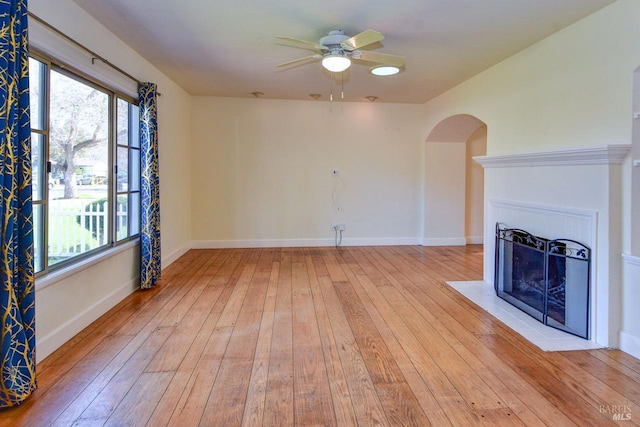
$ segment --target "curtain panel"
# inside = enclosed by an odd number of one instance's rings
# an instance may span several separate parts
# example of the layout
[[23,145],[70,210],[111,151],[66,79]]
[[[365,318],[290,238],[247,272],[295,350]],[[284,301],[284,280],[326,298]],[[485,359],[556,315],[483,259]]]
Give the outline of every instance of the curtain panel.
[[140,288],[145,289],[155,286],[161,275],[160,209],[158,148],[157,129],[157,85],[152,83],[141,83],[138,88],[140,105],[141,178],[141,245]]
[[0,308],[2,324],[1,340],[0,407],[9,407],[19,405],[36,389],[35,334],[35,288],[33,252],[32,181],[28,63],[27,0],[4,1],[0,2],[0,213],[2,220],[0,227],[1,249],[0,272],[2,287],[0,293]]

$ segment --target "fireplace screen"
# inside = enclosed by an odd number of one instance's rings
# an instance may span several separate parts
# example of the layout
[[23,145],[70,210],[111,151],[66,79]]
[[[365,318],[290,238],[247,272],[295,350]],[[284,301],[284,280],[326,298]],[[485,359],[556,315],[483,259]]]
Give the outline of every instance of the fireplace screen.
[[496,224],[495,285],[497,295],[508,302],[545,324],[581,337],[587,339],[589,334],[590,249],[581,243],[567,239],[551,240],[532,235],[524,230],[503,228]]

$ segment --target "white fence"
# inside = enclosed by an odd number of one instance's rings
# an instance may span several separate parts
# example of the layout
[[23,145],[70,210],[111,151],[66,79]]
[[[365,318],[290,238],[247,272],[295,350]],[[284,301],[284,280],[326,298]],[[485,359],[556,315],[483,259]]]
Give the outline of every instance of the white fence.
[[[67,258],[99,247],[109,243],[109,228],[108,201],[103,201],[96,203],[89,200],[77,200],[54,201],[49,208],[48,223],[49,227],[48,244],[49,257]],[[128,214],[126,204],[117,204],[116,223],[117,230],[126,230]]]

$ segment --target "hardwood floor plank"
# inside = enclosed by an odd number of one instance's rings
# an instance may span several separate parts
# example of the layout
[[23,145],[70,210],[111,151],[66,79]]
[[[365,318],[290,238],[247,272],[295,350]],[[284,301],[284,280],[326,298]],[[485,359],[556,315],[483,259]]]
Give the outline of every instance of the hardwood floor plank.
[[232,327],[227,326],[225,327],[216,327],[211,335],[208,343],[199,361],[184,390],[183,395],[178,405],[175,409],[169,421],[168,425],[174,425],[195,426],[199,425],[202,417],[222,360],[232,333]]
[[[204,411],[201,422],[205,425],[215,425],[236,426],[241,425],[247,390],[251,374],[256,344],[259,330],[258,326],[262,315],[262,311],[266,294],[266,287],[261,284],[250,284],[257,264],[246,264],[241,278],[236,286],[236,290],[246,288],[239,311],[233,324],[233,330],[217,376]],[[233,302],[233,295],[226,307],[235,307],[237,301],[241,301],[240,296]],[[227,319],[223,314],[219,322],[219,326],[224,326]]]
[[292,329],[294,380],[294,410],[295,424],[302,426],[337,426],[324,360],[313,298],[311,293],[309,276],[304,258],[304,252],[292,257],[298,262],[292,262]]
[[436,327],[442,321],[430,315],[428,311],[411,295],[405,293],[401,284],[407,280],[400,271],[381,271],[384,267],[384,258],[372,251],[367,254],[372,262],[368,262],[363,258],[359,263],[366,266],[365,271],[369,277],[377,277],[374,267],[393,285],[385,288],[385,297],[399,317],[406,319],[406,324],[417,339],[430,344],[427,350],[438,363],[453,373],[449,377],[456,388],[471,406],[478,409],[503,409],[502,401],[484,381],[440,334]]
[[[222,266],[212,282],[224,286],[227,296],[214,305],[214,309],[210,315],[208,325],[215,326],[208,336],[206,345],[200,354],[193,352],[194,356],[199,358],[179,401],[167,425],[177,425],[194,426],[199,424],[223,358],[232,334],[233,327],[226,325],[233,316],[230,312],[237,307],[237,302],[231,309],[228,304],[234,294],[238,297],[237,284],[244,271],[248,254],[244,251],[234,251],[229,259]],[[219,321],[226,312],[226,319],[223,323]],[[209,332],[209,328],[204,332]]]
[[195,373],[199,360],[204,352],[208,342],[214,331],[217,322],[224,306],[230,297],[233,286],[210,286],[211,292],[217,291],[220,295],[213,301],[206,300],[206,294],[202,301],[211,305],[209,312],[195,338],[185,354],[159,404],[149,420],[149,425],[157,426],[165,425],[174,413],[180,413],[187,399],[195,377]]
[[0,410],[0,426],[100,426],[107,425],[188,426],[232,425],[257,426],[309,425],[530,426],[618,425],[613,412],[623,410],[631,416],[624,425],[640,424],[640,361],[616,349],[545,353],[447,285],[447,280],[479,280],[483,273],[482,245],[462,247],[420,247],[416,246],[226,249],[190,250],[165,270],[158,287],[131,294],[37,366],[39,388],[22,406]]
[[173,372],[144,372],[133,385],[113,413],[104,424],[105,427],[119,427],[125,425],[130,425],[145,426],[150,417],[172,378]]
[[451,422],[438,403],[412,361],[394,335],[387,321],[376,308],[370,297],[369,293],[365,288],[371,282],[363,284],[355,276],[354,272],[363,273],[362,269],[354,262],[353,257],[347,256],[343,252],[342,256],[345,260],[347,265],[343,267],[349,279],[363,304],[368,312],[403,374],[407,382],[417,399],[418,403],[428,418],[431,425],[438,426],[444,426],[451,425]]
[[179,318],[175,317],[169,321],[165,318],[165,323],[175,322],[175,327],[172,333],[146,368],[144,372],[176,371],[196,337],[198,332],[221,292],[221,288],[207,287],[211,277],[202,275],[191,290],[176,307],[173,311],[179,311],[182,316]]
[[396,382],[380,383],[376,384],[376,391],[380,399],[390,425],[397,426],[410,426],[421,427],[430,426],[431,424],[426,415],[421,408],[412,390],[407,382],[403,381]]
[[356,418],[343,369],[340,360],[330,321],[328,312],[324,303],[318,275],[329,276],[318,250],[313,250],[307,256],[306,261],[308,268],[309,282],[318,323],[318,328],[331,394],[336,422],[338,426],[344,427],[357,426]]
[[291,283],[292,268],[291,263],[291,249],[283,249],[280,254],[275,311],[274,315],[273,336],[271,344],[268,379],[263,424],[265,426],[294,425],[294,411],[293,394],[294,390],[293,377],[292,298]]
[[[579,372],[584,371],[588,372],[593,377],[605,384],[628,399],[636,405],[640,403],[640,373],[626,367],[618,365],[608,357],[604,360],[598,357],[602,350],[595,350],[593,351],[576,352],[572,351],[558,353],[563,357],[579,368]],[[560,362],[559,365],[564,367],[564,362]],[[616,369],[612,370],[612,364]]]
[[520,375],[533,386],[547,400],[551,402],[573,422],[580,426],[586,420],[590,420],[599,425],[609,425],[613,424],[612,420],[599,412],[596,408],[591,407],[584,399],[582,394],[573,393],[573,389],[565,385],[552,373],[538,363],[541,358],[533,358],[507,340],[497,335],[492,334],[480,338],[492,342],[493,348],[505,355],[505,361]]
[[376,383],[391,383],[404,381],[404,377],[400,371],[382,339],[352,287],[350,282],[347,281],[343,282],[333,282],[333,286],[340,302],[363,358],[373,382]]
[[118,372],[100,392],[87,409],[80,414],[79,420],[105,420],[109,418],[122,399],[135,383],[142,374],[144,369],[155,355],[160,347],[166,340],[173,330],[173,327],[158,327],[122,367]]
[[242,425],[247,427],[263,425],[267,388],[269,363],[273,333],[275,309],[280,265],[279,261],[274,261],[274,256],[279,256],[279,252],[270,251],[269,256],[271,263],[263,269],[261,265],[263,261],[258,265],[257,274],[263,275],[267,281],[267,288],[254,359],[244,412],[242,420]]
[[636,374],[640,374],[640,360],[639,360],[628,354],[618,350],[606,349],[589,352],[593,355],[606,363],[621,372],[635,372]]
[[[432,417],[434,425],[438,425],[441,412],[437,408],[439,406],[453,425],[473,425],[479,421],[472,409],[464,400],[458,391],[432,357],[425,349],[422,344],[411,332],[403,319],[396,315],[384,296],[385,287],[377,287],[367,275],[360,275],[357,279],[364,291],[379,313],[388,313],[383,317],[393,335],[414,365],[421,378],[428,387],[431,395],[437,399],[437,407],[432,403],[428,404],[427,415]],[[421,397],[428,399],[429,395],[422,394]]]
[[[366,366],[346,317],[341,308],[341,304],[330,277],[324,276],[319,278],[322,296],[330,321],[331,327],[334,333],[334,338],[351,398],[356,419],[359,424],[388,425],[387,419]],[[337,265],[331,267],[335,269]]]
[[[629,382],[625,381],[621,383],[609,377],[609,381],[603,381],[598,378],[597,372],[593,373],[591,369],[587,370],[577,365],[573,362],[573,358],[578,356],[570,352],[567,354],[562,354],[558,352],[549,352],[544,359],[540,361],[541,365],[554,375],[565,385],[578,392],[582,395],[584,400],[590,404],[594,410],[600,412],[601,405],[609,405],[624,406],[630,413],[640,413],[640,406],[634,401],[638,399],[638,389],[634,387],[635,393],[629,392],[625,395],[621,394],[621,389]],[[632,424],[640,424],[640,420],[630,420]]]

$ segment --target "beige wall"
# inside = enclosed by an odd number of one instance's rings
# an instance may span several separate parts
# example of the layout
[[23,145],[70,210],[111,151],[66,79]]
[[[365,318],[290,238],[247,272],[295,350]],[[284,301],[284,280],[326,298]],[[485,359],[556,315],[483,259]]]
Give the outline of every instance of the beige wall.
[[[332,244],[334,237],[331,224],[345,223],[344,244],[417,243],[420,235],[421,177],[422,106],[414,105],[196,97],[193,102],[192,180],[193,184],[193,236],[200,247],[220,246]],[[333,170],[339,170],[339,176],[332,175]]]
[[424,236],[423,245],[430,246],[466,245],[465,226],[465,186],[466,164],[466,142],[462,142],[427,142],[425,146],[425,179]]
[[431,129],[444,119],[455,114],[470,114],[487,123],[490,134],[488,149],[489,155],[577,147],[600,146],[604,144],[630,143],[631,131],[630,115],[633,72],[640,63],[640,27],[636,19],[640,14],[640,2],[632,0],[621,0],[500,63],[431,101],[426,104],[427,129]]
[[484,226],[484,171],[481,165],[474,161],[473,157],[486,155],[487,137],[487,126],[483,126],[472,134],[466,144],[465,212],[465,235],[468,243],[480,243],[483,241]]

